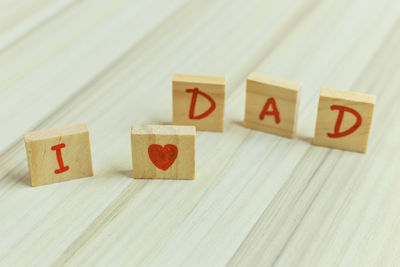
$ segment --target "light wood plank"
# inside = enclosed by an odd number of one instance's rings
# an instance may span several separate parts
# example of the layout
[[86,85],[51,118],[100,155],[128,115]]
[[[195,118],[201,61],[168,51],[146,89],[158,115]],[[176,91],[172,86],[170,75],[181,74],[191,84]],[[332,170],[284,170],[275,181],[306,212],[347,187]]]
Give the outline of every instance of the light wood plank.
[[[47,20],[34,31],[13,43],[0,57],[0,121],[3,125],[0,142],[0,202],[0,265],[83,265],[220,266],[225,265],[334,266],[340,263],[349,266],[394,266],[399,260],[398,231],[399,211],[397,172],[397,153],[399,124],[395,118],[398,112],[396,47],[399,42],[398,24],[399,10],[396,1],[284,1],[240,0],[152,2],[146,1],[93,1],[89,0],[60,11],[62,15]],[[129,128],[131,124],[170,123],[172,116],[171,80],[174,73],[193,73],[227,77],[226,129],[224,133],[201,132],[197,134],[196,181],[143,181],[130,178],[131,166]],[[28,186],[28,171],[21,134],[27,130],[71,124],[80,121],[88,122],[91,133],[95,177],[35,188]],[[377,94],[377,107],[369,152],[364,155],[311,146],[315,123],[319,91],[321,86]],[[245,93],[245,78],[253,71],[303,83],[300,101],[298,134],[292,141],[242,127]],[[45,37],[56,36],[53,41]]]
[[30,32],[33,31],[54,17],[65,11],[78,2],[77,0],[67,0],[53,1],[49,0],[19,1],[2,0],[0,3],[0,10],[4,10],[0,19],[0,52],[1,52],[11,46]]
[[[183,4],[185,0],[175,0],[168,3],[160,2],[117,0],[119,1],[89,0],[74,6],[53,20],[27,36],[0,55],[0,95],[0,120],[4,130],[4,136],[0,141],[0,151],[2,151],[23,132],[29,131],[37,127],[41,120],[60,106],[66,104],[69,98],[78,93],[80,89],[94,80],[123,56],[130,49],[143,39],[148,32],[155,28]],[[13,120],[9,120],[7,113],[13,112]]]
[[[394,166],[390,168],[384,173],[378,174],[385,165],[382,161],[377,162],[376,172],[366,174],[372,169],[371,162],[380,154],[394,155],[395,150],[380,147],[374,144],[390,142],[390,136],[381,137],[387,133],[384,129],[391,126],[380,126],[390,120],[390,116],[383,115],[386,119],[381,117],[385,112],[384,104],[385,99],[379,100],[373,133],[380,132],[380,136],[373,134],[372,149],[365,155],[312,147],[301,162],[297,165],[296,170],[267,208],[243,243],[230,261],[230,265],[236,266],[244,263],[257,265],[261,262],[267,265],[285,266],[292,264],[299,266],[337,266],[340,262],[345,266],[386,266],[386,262],[393,263],[399,256],[394,254],[385,259],[381,258],[375,249],[381,250],[382,243],[369,243],[368,253],[375,258],[372,262],[370,256],[357,254],[358,247],[348,243],[352,238],[353,232],[347,232],[347,236],[338,234],[335,220],[344,205],[352,205],[352,190],[356,194],[362,194],[364,185],[374,186],[374,183],[368,183],[368,178],[378,182],[381,178],[395,177],[394,173],[390,173]],[[362,92],[374,93],[384,98],[380,93],[387,90],[388,83],[382,75],[393,67],[394,61],[388,64],[391,48],[398,41],[399,35],[393,36],[398,23],[393,16],[392,25],[386,25],[386,32],[381,31],[383,25],[377,26],[376,34],[380,35],[379,53],[365,59],[368,67],[359,67],[360,75],[354,77],[355,81],[348,85],[356,88],[363,88]],[[359,223],[364,220],[368,221],[383,231],[385,226],[379,227],[374,223],[381,220],[377,217],[362,217],[361,213],[354,212],[351,219],[344,219],[343,223],[350,223],[354,220]],[[299,124],[304,126],[301,132],[309,133],[313,126],[303,120]],[[335,74],[329,79],[332,84],[343,84],[343,78],[335,80],[340,74]],[[349,55],[345,60],[356,63],[361,58],[356,54]],[[309,169],[309,161],[322,166],[317,169]],[[314,241],[314,236],[324,237],[324,242]],[[369,201],[366,198],[361,207],[368,210],[367,206]],[[309,107],[305,117],[309,116],[313,113]],[[398,213],[394,212],[390,215],[394,221]],[[314,205],[319,206],[319,210],[314,212]],[[380,12],[389,8],[381,6]],[[341,75],[346,78],[346,68]],[[383,13],[378,12],[376,20]],[[360,187],[354,187],[357,180]],[[364,240],[368,239],[368,235],[363,235]],[[302,231],[306,224],[308,230]],[[365,42],[364,36],[359,42]],[[351,64],[351,68],[355,68],[356,64]],[[392,238],[391,233],[385,238]],[[377,198],[383,195],[376,193]],[[341,246],[335,247],[338,241]],[[331,240],[325,236],[330,234]],[[397,250],[397,246],[389,248]],[[371,41],[372,36],[366,37]],[[391,113],[397,112],[392,108]],[[358,227],[356,222],[353,229]],[[300,241],[297,237],[303,237]],[[316,201],[321,198],[325,200]],[[398,127],[397,122],[394,127]],[[362,247],[361,243],[356,243]]]

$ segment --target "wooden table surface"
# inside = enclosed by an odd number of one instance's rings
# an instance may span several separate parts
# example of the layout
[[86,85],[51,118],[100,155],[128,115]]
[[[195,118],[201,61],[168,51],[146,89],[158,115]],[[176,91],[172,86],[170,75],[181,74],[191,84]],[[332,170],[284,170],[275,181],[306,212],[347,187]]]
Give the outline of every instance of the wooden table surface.
[[[396,0],[310,0],[304,1],[282,0],[112,0],[0,0],[0,266],[91,266],[343,266],[400,266],[400,64],[400,3]],[[164,124],[172,121],[172,77],[174,73],[184,73],[223,76],[227,77],[226,124],[224,133],[197,132],[196,179],[192,181],[136,180],[131,178],[130,126],[137,123]],[[22,136],[24,132],[86,122],[90,129],[95,177],[34,188],[29,185],[28,165]],[[367,155],[312,146],[319,92],[322,87],[375,94],[377,101]],[[302,83],[298,132],[293,140],[243,128],[245,80],[251,71]]]

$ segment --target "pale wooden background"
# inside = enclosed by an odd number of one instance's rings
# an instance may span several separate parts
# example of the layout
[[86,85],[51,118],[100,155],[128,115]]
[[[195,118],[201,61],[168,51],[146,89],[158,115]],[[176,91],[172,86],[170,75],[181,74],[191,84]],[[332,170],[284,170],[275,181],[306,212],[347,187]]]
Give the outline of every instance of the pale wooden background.
[[[396,0],[314,0],[304,1],[282,0],[83,0],[0,0],[0,266],[80,266],[84,265],[123,266],[400,266],[400,92],[400,2]],[[227,76],[226,130],[223,134],[202,132],[197,135],[197,177],[195,181],[135,180],[131,178],[130,125],[134,123],[169,123],[171,119],[171,81],[173,73],[183,73]],[[24,132],[86,121],[91,131],[95,177],[35,188],[30,187],[23,137]],[[377,103],[367,155],[312,146],[310,142],[313,134],[320,87],[325,87],[377,94]],[[243,128],[245,77],[253,71],[303,83],[297,138],[291,140]]]

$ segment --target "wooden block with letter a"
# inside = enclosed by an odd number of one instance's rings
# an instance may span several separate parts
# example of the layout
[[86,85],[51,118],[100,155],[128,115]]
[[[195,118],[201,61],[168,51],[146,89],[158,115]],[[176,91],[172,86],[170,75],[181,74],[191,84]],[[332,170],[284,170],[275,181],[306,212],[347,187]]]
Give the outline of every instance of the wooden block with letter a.
[[225,78],[223,77],[200,76],[177,74],[173,78],[173,124],[178,125],[192,125],[196,126],[196,129],[202,131],[217,131],[222,132],[224,129],[224,114],[225,92]]
[[24,137],[30,174],[32,186],[37,186],[65,181],[78,178],[93,176],[92,160],[90,144],[89,132],[86,124],[75,125],[26,133]]
[[195,144],[196,130],[194,126],[181,126],[159,125],[133,125],[131,131],[132,156],[133,174],[134,178],[170,179],[195,179]]
[[295,134],[298,105],[298,98],[301,87],[299,83],[274,78],[254,73],[253,73],[248,76],[246,90],[246,103],[244,124],[246,127],[274,134],[285,137],[292,138]]
[[365,153],[367,149],[368,141],[374,109],[376,97],[372,95],[328,89],[322,89],[320,96],[314,141],[312,142],[316,145],[352,151]]

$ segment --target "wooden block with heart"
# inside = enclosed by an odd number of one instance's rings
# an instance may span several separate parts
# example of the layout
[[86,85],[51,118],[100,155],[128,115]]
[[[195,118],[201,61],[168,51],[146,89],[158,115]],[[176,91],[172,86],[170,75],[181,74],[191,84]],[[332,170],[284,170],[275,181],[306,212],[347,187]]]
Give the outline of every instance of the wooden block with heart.
[[223,77],[189,75],[177,74],[173,78],[173,124],[178,125],[191,125],[196,126],[196,129],[202,131],[217,131],[222,132],[224,129],[224,115],[225,93],[225,78]]
[[86,124],[75,125],[26,133],[24,136],[32,187],[36,186],[54,183],[84,177],[93,176],[92,162],[89,132]]
[[367,148],[373,113],[376,99],[374,95],[365,94],[353,92],[342,91],[324,88],[321,91],[318,109],[317,121],[315,131],[315,136],[313,142],[316,145],[339,149],[365,153]]
[[133,172],[133,177],[140,179],[144,178],[157,179],[195,179],[195,142],[196,130],[194,126],[181,126],[159,125],[133,125],[131,131],[132,158]]

